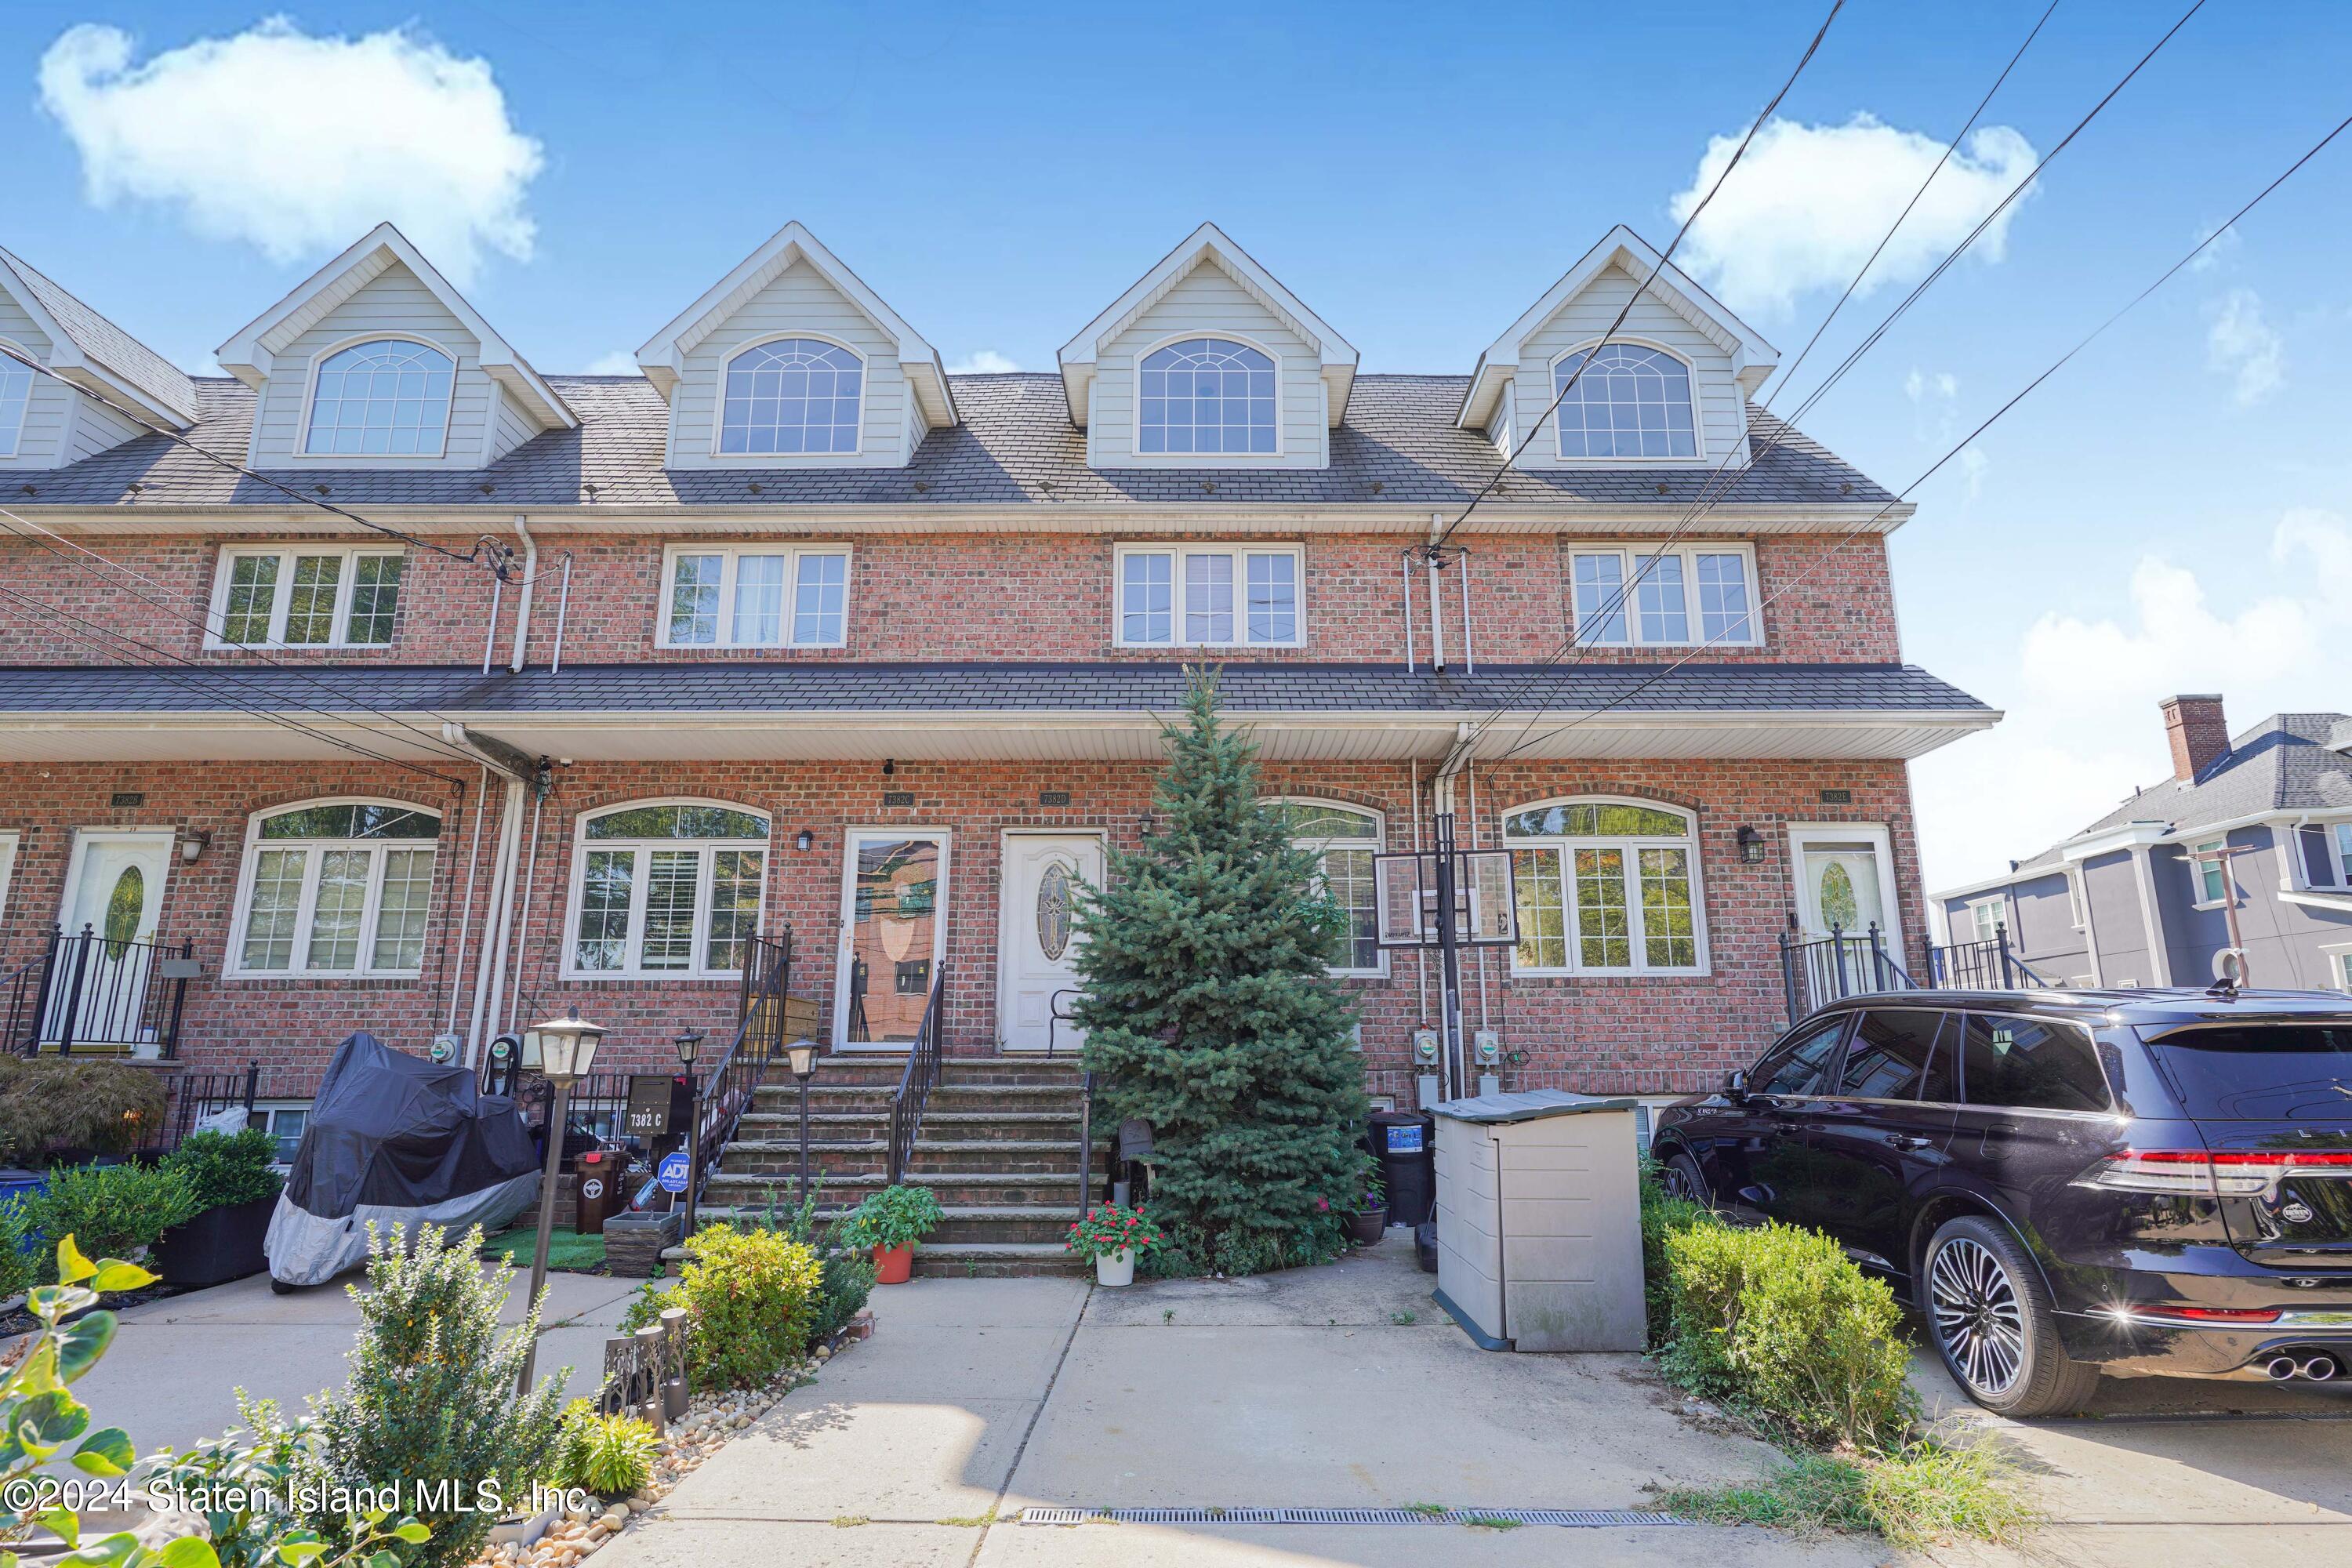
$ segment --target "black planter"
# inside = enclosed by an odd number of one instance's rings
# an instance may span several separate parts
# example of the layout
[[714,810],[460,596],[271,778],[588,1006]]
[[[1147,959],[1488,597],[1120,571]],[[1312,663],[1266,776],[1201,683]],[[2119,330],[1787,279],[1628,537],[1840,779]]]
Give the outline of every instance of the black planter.
[[1358,1246],[1370,1247],[1378,1245],[1382,1240],[1387,1221],[1387,1209],[1383,1207],[1361,1211],[1350,1216],[1349,1226],[1351,1238]]
[[207,1210],[166,1233],[153,1247],[153,1258],[161,1276],[167,1283],[190,1288],[211,1286],[258,1273],[267,1267],[263,1241],[278,1199],[274,1197]]

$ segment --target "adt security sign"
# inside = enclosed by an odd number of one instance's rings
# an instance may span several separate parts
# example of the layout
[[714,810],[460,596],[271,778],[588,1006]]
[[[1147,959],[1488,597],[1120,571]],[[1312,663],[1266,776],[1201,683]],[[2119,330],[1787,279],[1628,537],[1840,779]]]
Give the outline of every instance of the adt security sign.
[[688,1185],[690,1163],[688,1154],[683,1151],[672,1152],[661,1161],[657,1169],[657,1180],[661,1189],[673,1194],[684,1193]]

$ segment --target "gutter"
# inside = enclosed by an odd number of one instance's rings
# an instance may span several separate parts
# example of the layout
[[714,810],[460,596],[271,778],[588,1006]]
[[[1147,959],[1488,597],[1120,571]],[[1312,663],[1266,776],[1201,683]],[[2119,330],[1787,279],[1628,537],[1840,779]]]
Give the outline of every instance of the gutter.
[[523,575],[518,605],[509,669],[513,673],[520,673],[525,666],[528,637],[539,555],[536,542],[529,530],[527,517],[517,513],[512,520],[515,531],[523,542]]
[[[446,720],[442,731],[445,741],[478,757],[483,766],[506,781],[483,942],[476,965],[474,994],[463,1061],[469,1070],[479,1065],[486,1021],[495,1018],[505,990],[508,939],[512,924],[513,891],[521,826],[521,804],[525,788],[536,781],[538,771],[532,761],[512,746],[490,737],[475,734],[460,722]],[[457,963],[461,972],[467,957],[462,931]]]

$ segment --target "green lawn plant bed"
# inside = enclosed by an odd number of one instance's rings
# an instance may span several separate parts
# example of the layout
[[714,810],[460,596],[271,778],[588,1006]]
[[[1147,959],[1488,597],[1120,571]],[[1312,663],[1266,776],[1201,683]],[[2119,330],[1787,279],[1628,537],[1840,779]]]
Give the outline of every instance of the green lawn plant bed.
[[[561,1228],[551,1231],[548,1268],[552,1271],[592,1273],[604,1273],[605,1262],[604,1238],[602,1234],[583,1235],[573,1230]],[[500,1258],[525,1270],[532,1266],[536,1239],[536,1226],[508,1230],[485,1243],[483,1255]]]

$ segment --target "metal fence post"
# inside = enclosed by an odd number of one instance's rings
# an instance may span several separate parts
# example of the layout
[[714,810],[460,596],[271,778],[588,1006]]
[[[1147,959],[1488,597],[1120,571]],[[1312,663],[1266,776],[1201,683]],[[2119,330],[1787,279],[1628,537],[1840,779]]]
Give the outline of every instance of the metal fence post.
[[1842,999],[1848,994],[1844,932],[1832,924],[1830,934],[1830,942],[1834,967],[1835,998]]
[[2005,924],[1997,922],[1995,940],[2000,966],[2000,984],[2005,989],[2013,986],[2011,956]]
[[1887,989],[1885,982],[1885,961],[1879,925],[1874,921],[1869,925],[1868,929],[1872,957],[1873,991],[1883,992]]
[[70,1055],[85,983],[88,955],[90,948],[93,928],[87,922],[81,931],[65,939],[76,944],[73,970],[59,1030],[58,1049],[60,1056]]

